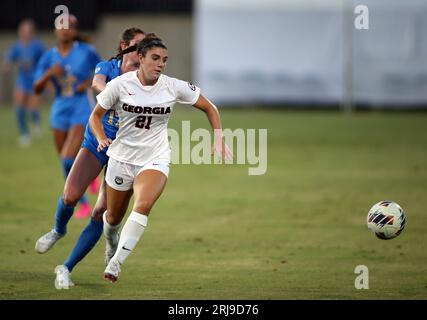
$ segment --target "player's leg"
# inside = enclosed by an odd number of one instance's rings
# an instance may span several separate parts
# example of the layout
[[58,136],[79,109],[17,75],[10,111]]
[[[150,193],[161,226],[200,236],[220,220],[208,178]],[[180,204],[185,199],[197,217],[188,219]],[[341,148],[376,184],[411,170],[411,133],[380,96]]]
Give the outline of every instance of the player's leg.
[[66,234],[66,227],[73,213],[76,204],[84,193],[86,189],[93,177],[99,174],[102,169],[102,164],[92,152],[85,148],[82,148],[79,152],[71,171],[66,180],[63,195],[59,198],[55,215],[55,226],[51,231],[39,238],[36,244],[36,251],[39,253],[45,253],[62,237]]
[[[102,234],[103,230],[103,224],[102,215],[106,209],[106,190],[105,185],[103,182],[101,191],[99,192],[97,201],[93,211],[92,216],[88,224],[81,234],[70,255],[63,265],[59,265],[55,269],[56,276],[55,281],[55,287],[58,289],[69,288],[70,285],[73,285],[71,278],[71,273],[74,268],[92,249],[98,241]],[[89,177],[81,187],[80,189],[72,191],[77,186],[72,186],[72,182],[77,171],[80,175],[84,169],[80,170],[82,165],[92,173],[98,175],[103,166],[107,163],[107,157],[105,153],[100,153],[96,151],[96,140],[87,130],[85,134],[85,139],[74,164],[67,181],[70,180],[70,185],[64,189],[64,198],[75,205],[87,186],[88,180],[90,180],[90,174],[83,172],[83,175]]]
[[126,212],[130,199],[132,195],[132,190],[130,189],[124,191],[116,190],[107,185],[107,211],[103,215],[104,231],[104,235],[106,239],[107,243],[107,247],[109,246],[113,248],[117,246],[118,240],[118,231],[120,227],[120,224]]
[[[98,196],[91,218],[101,223],[103,223],[103,215],[104,213],[107,209],[107,185],[104,177],[101,181]],[[107,167],[106,166],[105,169],[105,173],[107,169]]]
[[30,115],[34,126],[33,131],[35,136],[38,137],[42,134],[41,120],[40,111],[40,96],[35,94],[30,94],[29,97],[28,106]]
[[[71,157],[76,155],[84,136],[84,130],[87,126],[92,109],[86,94],[81,96],[77,96],[73,99],[73,103],[71,111],[70,126],[71,130],[75,129],[77,131],[74,139],[77,140],[80,138],[79,143],[72,140],[70,144],[63,154],[64,158],[72,159]],[[84,194],[80,200],[80,206],[78,210],[75,215],[76,218],[85,218],[90,216],[92,209],[86,197]]]
[[135,247],[142,235],[147,225],[148,216],[154,204],[160,196],[167,182],[168,168],[166,165],[164,171],[148,169],[138,173],[134,182],[134,189],[135,197],[133,209],[123,227],[116,252],[104,271],[104,279],[114,282],[117,280],[120,267]]
[[64,144],[67,137],[67,131],[59,129],[54,128],[53,131],[54,140],[55,148],[57,152],[60,156],[61,153],[61,150]]
[[84,147],[82,147],[79,151],[74,161],[71,169],[69,173],[64,187],[64,191],[62,197],[65,205],[75,206],[83,195],[91,181],[101,172],[104,165],[92,151]]
[[[65,235],[66,229],[66,225],[73,213],[74,207],[72,206],[65,206],[61,198],[57,206],[57,211],[55,216],[56,220],[56,227],[39,238],[36,243],[35,248],[36,251],[41,254],[46,252],[61,238]],[[70,115],[69,108],[65,108],[63,100],[55,100],[51,108],[50,123],[53,130],[54,141],[56,150],[60,156],[66,144],[69,134],[68,130],[69,126],[69,121]],[[61,158],[64,173],[66,177],[72,165],[73,164]]]
[[[64,141],[60,150],[60,155],[64,176],[66,180],[74,163],[77,154],[81,145],[83,139],[84,133],[84,125],[77,125],[70,128],[67,133]],[[75,214],[79,217],[85,217],[89,216],[91,211],[91,207],[86,197],[83,192],[79,200],[81,204],[79,211]]]
[[[64,140],[60,150],[59,150],[63,172],[65,179],[67,179],[76,157],[82,142],[84,134],[84,125],[75,125],[68,130],[65,140]],[[83,194],[80,200],[82,204],[81,210],[84,211],[79,213],[79,216],[87,216],[90,214],[91,208],[87,199]]]
[[[67,177],[72,167],[84,137],[85,126],[81,125],[74,125],[69,129],[67,137],[60,154],[63,166],[64,172],[65,177]],[[79,200],[81,205],[79,211],[77,212],[79,217],[89,217],[91,210],[91,208],[87,199],[84,193]],[[91,181],[96,177],[95,175]]]
[[[106,215],[107,205],[107,184],[104,178],[102,182],[100,191],[93,215],[92,215],[94,219],[103,223],[104,217],[104,212],[105,214],[105,219],[107,219]],[[115,236],[110,237],[110,245],[108,242],[105,251],[105,265],[107,265],[113,256],[116,250],[118,243],[118,232]],[[126,204],[122,206],[127,208],[131,197],[133,193],[132,188],[127,195]],[[113,232],[118,229],[110,225],[110,231],[112,227]],[[126,208],[124,214],[126,213]],[[120,225],[120,222],[117,224]],[[107,232],[108,235],[108,230]],[[107,228],[108,229],[108,225]]]
[[75,125],[68,130],[66,138],[64,142],[60,151],[60,156],[64,164],[64,174],[66,178],[70,171],[75,159],[77,155],[83,140],[85,127],[82,125]]
[[[70,255],[64,264],[70,273],[76,265],[89,253],[98,241],[102,234],[103,230],[103,225],[102,214],[106,211],[107,207],[106,192],[106,187],[103,181],[98,197],[96,204],[92,212],[91,218],[88,224],[81,234],[77,242]],[[76,162],[77,165],[77,159]]]
[[58,289],[67,289],[74,284],[71,278],[71,273],[74,268],[92,249],[98,241],[102,234],[103,230],[102,214],[106,209],[106,192],[105,183],[102,183],[102,188],[98,196],[97,203],[92,213],[92,216],[89,223],[81,234],[77,242],[70,255],[64,264],[56,267],[55,270],[56,275],[55,282],[55,287]]
[[[53,134],[56,151],[60,154],[63,147],[67,138],[66,122],[66,118],[61,111],[61,108],[58,108],[58,101],[55,101],[52,107],[51,116],[50,118],[51,126],[53,129]],[[36,252],[43,254],[49,250],[64,234],[57,232],[55,228],[50,231],[39,238],[35,244],[35,248]],[[68,207],[64,206],[62,202],[58,202],[57,212],[59,211],[63,212],[61,216],[63,220],[59,221],[59,225],[66,224],[68,221],[66,217],[71,217],[73,211],[73,207]],[[58,218],[58,214],[56,214],[56,221]]]
[[107,170],[105,178],[107,186],[107,211],[103,214],[104,230],[104,236],[106,240],[106,257],[112,256],[116,251],[119,239],[119,232],[120,224],[125,214],[131,197],[133,192],[132,190],[135,174],[133,170],[134,166],[114,160],[115,159],[110,158],[108,164]]
[[77,155],[76,159],[73,163],[71,170],[66,180],[62,197],[59,199],[57,209],[55,230],[60,233],[65,234],[66,230],[66,226],[74,211],[75,206],[83,196],[88,186],[95,176],[96,177],[101,171],[103,166],[98,159],[92,152],[85,148],[81,148]]
[[[103,216],[103,229],[104,236],[106,240],[106,260],[110,257],[114,255],[117,250],[117,246],[119,242],[119,232],[120,224],[126,212],[130,199],[132,195],[132,190],[122,191],[116,190],[107,185],[107,210]],[[115,271],[111,272],[117,278],[119,270],[115,269]],[[110,259],[108,266],[110,265],[111,261]],[[112,279],[113,283],[116,280]]]
[[29,129],[28,127],[27,118],[28,114],[26,106],[28,102],[28,97],[23,90],[18,87],[17,86],[14,90],[13,98],[15,107],[15,112],[19,133],[20,136],[19,141],[20,146],[25,147],[29,145],[30,143]]

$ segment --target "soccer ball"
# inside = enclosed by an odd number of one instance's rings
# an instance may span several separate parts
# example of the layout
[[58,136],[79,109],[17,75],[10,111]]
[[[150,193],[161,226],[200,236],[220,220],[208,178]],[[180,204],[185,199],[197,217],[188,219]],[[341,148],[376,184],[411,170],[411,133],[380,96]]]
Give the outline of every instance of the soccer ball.
[[375,204],[369,211],[367,218],[367,223],[368,229],[375,233],[378,238],[385,240],[391,239],[397,237],[404,229],[406,220],[406,216],[402,208],[396,203],[392,201],[382,201]]

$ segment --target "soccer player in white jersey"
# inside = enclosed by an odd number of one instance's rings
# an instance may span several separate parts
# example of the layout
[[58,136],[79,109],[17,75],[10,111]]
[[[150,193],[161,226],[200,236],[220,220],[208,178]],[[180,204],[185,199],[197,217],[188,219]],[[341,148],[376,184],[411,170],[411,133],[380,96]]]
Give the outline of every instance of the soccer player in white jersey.
[[[192,105],[205,112],[214,132],[213,152],[228,160],[232,158],[231,152],[224,142],[222,134],[220,115],[216,107],[200,93],[200,89],[191,83],[166,76],[162,74],[168,58],[166,45],[154,34],[148,34],[139,44],[137,50],[141,64],[137,71],[129,72],[110,81],[105,88],[97,97],[98,102],[90,118],[90,125],[99,143],[98,151],[108,147],[107,155],[110,156],[106,175],[107,189],[107,210],[104,214],[104,235],[106,239],[107,250],[114,250],[115,254],[109,261],[104,272],[104,279],[114,283],[117,279],[122,265],[139,240],[147,226],[148,216],[154,204],[163,191],[168,177],[171,154],[168,138],[167,125],[173,106],[176,102]],[[106,137],[102,124],[103,115],[110,109],[117,111],[120,121],[120,127],[114,141]],[[119,228],[128,206],[132,193],[134,193],[134,206],[119,236]]]

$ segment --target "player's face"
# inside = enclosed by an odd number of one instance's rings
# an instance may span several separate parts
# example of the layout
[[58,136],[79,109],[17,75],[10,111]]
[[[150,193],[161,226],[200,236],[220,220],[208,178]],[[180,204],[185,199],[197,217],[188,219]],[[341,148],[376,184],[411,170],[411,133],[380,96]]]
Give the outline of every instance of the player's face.
[[76,36],[78,31],[77,30],[73,28],[68,28],[70,29],[55,29],[55,34],[59,42],[65,42],[72,41]]
[[24,41],[28,41],[32,38],[34,30],[33,25],[30,23],[23,23],[19,28],[18,32],[19,38],[23,40]]
[[78,35],[78,21],[76,17],[74,15],[70,14],[69,16],[68,14],[68,28],[66,29],[55,29],[55,34],[59,42],[66,42],[73,41]]
[[[129,62],[128,61],[128,65],[133,65],[136,69],[134,70],[138,69],[140,64],[138,55],[136,51],[126,54],[126,58]],[[145,35],[141,34],[137,34],[129,43],[129,45],[125,45],[124,43],[124,47],[121,48],[124,49],[125,49],[138,43],[142,40],[144,39]]]
[[147,78],[147,79],[154,80],[158,79],[165,68],[168,58],[166,49],[158,47],[154,47],[148,51],[144,57],[140,54],[140,64],[141,62],[140,68],[143,73]]

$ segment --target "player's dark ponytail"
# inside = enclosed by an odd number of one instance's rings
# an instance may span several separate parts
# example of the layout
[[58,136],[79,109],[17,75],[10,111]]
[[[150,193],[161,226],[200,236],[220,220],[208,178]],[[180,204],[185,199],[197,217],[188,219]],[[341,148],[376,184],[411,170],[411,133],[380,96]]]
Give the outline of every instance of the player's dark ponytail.
[[123,50],[121,48],[121,44],[123,43],[127,45],[129,45],[131,40],[138,34],[146,35],[144,31],[138,28],[128,28],[122,33],[120,42],[118,48],[118,54],[110,59],[110,60],[115,59],[121,59],[123,55],[137,50],[137,45],[134,45],[127,48]]
[[143,56],[145,56],[148,50],[154,47],[158,47],[162,48],[167,49],[166,45],[163,42],[156,34],[152,33],[148,33],[143,40],[140,41],[137,46],[137,52]]
[[110,59],[110,60],[115,59],[121,59],[123,56],[124,55],[128,53],[136,51],[137,45],[133,45],[121,51],[115,56],[111,58]]

